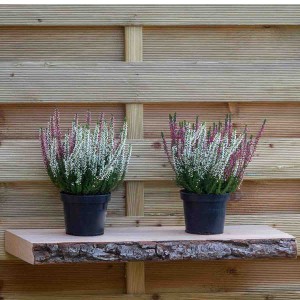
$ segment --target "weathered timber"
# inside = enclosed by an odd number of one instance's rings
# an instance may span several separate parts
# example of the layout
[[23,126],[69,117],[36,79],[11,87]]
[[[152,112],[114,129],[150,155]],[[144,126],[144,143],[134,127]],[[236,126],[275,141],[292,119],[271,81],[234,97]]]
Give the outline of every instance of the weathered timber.
[[30,25],[39,26],[74,25],[112,26],[145,25],[149,26],[184,25],[267,25],[275,24],[294,25],[300,25],[300,9],[298,5],[195,5],[1,5],[0,10],[0,25]]
[[295,237],[267,226],[227,226],[223,235],[193,235],[185,233],[183,227],[164,227],[108,228],[105,235],[96,237],[77,237],[66,235],[62,229],[44,229],[12,230],[6,231],[5,244],[8,252],[32,264],[78,263],[83,262],[121,262],[144,261],[206,260],[225,259],[283,258],[295,258],[297,254]]
[[266,102],[299,101],[300,62],[295,60],[291,61],[262,62],[258,61],[227,62],[205,61],[171,62],[109,62],[105,63],[87,62],[4,62],[0,64],[0,103],[93,103],[105,102],[113,103],[198,102],[243,102],[262,101]]
[[[257,151],[253,160],[246,171],[245,178],[250,180],[273,179],[300,179],[300,151],[299,153],[300,142],[300,138],[262,138],[258,146]],[[2,140],[0,150],[0,181],[4,182],[15,181],[32,181],[49,180],[43,165],[41,154],[39,140],[20,140]],[[169,180],[174,178],[174,173],[163,150],[161,139],[145,139],[143,140],[128,140],[128,143],[132,144],[133,150],[131,160],[125,180],[129,181],[156,180]]]

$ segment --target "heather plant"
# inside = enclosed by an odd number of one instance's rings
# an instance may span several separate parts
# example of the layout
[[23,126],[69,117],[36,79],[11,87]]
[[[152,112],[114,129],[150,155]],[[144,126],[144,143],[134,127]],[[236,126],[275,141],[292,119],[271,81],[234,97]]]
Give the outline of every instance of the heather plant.
[[76,114],[72,123],[72,127],[63,135],[60,128],[60,119],[58,110],[55,111],[48,124],[48,128],[40,129],[40,139],[43,158],[45,167],[50,178],[55,185],[63,192],[78,195],[86,195],[107,194],[117,188],[123,180],[126,172],[131,153],[131,146],[126,146],[127,126],[126,120],[118,138],[115,137],[114,122],[113,116],[108,123],[102,113],[94,129],[91,128],[91,113],[87,112],[86,122],[80,125]]
[[195,123],[184,122],[177,122],[176,114],[169,116],[170,138],[170,144],[166,139],[163,133],[162,134],[164,149],[176,175],[176,183],[186,191],[198,194],[221,194],[230,193],[236,191],[242,182],[245,171],[255,152],[260,138],[264,130],[266,119],[263,123],[256,137],[252,136],[248,137],[248,130],[246,126],[243,132],[239,134],[234,130],[230,115],[227,115],[224,124],[220,122],[208,128],[205,122],[201,124],[197,116]]

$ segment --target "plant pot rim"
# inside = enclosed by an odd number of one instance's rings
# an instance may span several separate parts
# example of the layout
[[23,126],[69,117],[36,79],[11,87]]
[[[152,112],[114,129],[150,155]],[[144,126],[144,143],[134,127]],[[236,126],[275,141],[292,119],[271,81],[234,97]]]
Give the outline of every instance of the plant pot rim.
[[184,201],[201,202],[223,202],[229,200],[230,196],[230,193],[220,194],[198,194],[190,192],[188,192],[183,189],[184,190],[180,190],[181,199]]
[[104,203],[110,201],[111,197],[111,193],[106,194],[86,195],[76,195],[63,192],[60,192],[61,196],[61,200],[66,203],[76,203],[89,204]]
[[82,194],[73,194],[61,191],[60,194],[68,195],[76,197],[76,196],[81,197],[89,197],[102,196],[106,196],[111,195],[111,193],[103,194],[86,194],[88,195]]
[[211,196],[209,195],[218,196],[222,196],[229,195],[232,193],[217,194],[212,193],[208,194],[199,194],[191,192],[186,191],[185,189],[181,189],[180,192],[180,193],[184,194],[188,194],[202,196]]

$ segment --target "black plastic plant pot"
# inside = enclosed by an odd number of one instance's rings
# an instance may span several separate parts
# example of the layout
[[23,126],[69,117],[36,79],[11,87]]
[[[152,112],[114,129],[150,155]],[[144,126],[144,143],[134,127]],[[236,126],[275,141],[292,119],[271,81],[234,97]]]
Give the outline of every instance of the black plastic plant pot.
[[206,235],[215,234],[221,234],[224,232],[224,228],[226,211],[226,204],[231,194],[215,195],[217,194],[200,194],[190,193],[183,190],[180,192],[183,202],[185,219],[186,231],[187,233],[196,234]]
[[63,193],[61,193],[61,199],[63,203],[64,209],[64,213],[66,233],[70,235],[81,236],[91,236],[102,235],[104,232],[105,221],[106,217],[107,205],[111,197],[111,194],[101,195],[74,195]]

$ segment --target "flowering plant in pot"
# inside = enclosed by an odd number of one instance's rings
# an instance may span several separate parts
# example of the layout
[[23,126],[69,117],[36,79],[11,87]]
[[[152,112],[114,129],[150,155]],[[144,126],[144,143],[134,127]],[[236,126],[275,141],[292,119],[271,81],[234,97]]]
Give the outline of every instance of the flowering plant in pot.
[[242,182],[245,170],[253,156],[265,126],[265,120],[256,137],[249,136],[247,126],[245,128],[243,132],[239,134],[234,130],[230,115],[227,115],[224,123],[213,124],[211,127],[207,127],[205,123],[200,124],[197,116],[195,123],[184,122],[177,122],[176,114],[169,116],[170,138],[170,142],[167,141],[163,133],[162,134],[164,149],[175,173],[177,185],[183,189],[180,192],[184,205],[186,232],[197,234],[221,234],[224,230],[224,226],[226,210],[226,203],[232,193],[238,189]]
[[108,123],[101,113],[97,123],[93,129],[91,126],[91,115],[88,111],[85,123],[79,124],[77,114],[72,123],[72,127],[63,135],[60,128],[60,123],[59,112],[56,110],[51,118],[47,128],[40,130],[40,139],[43,158],[45,167],[51,180],[61,190],[61,197],[64,207],[65,225],[67,234],[82,236],[87,236],[100,235],[104,233],[104,227],[107,205],[111,197],[111,192],[117,188],[123,181],[127,168],[131,154],[131,146],[126,146],[127,126],[126,120],[118,138],[115,137],[114,122],[113,116]]

